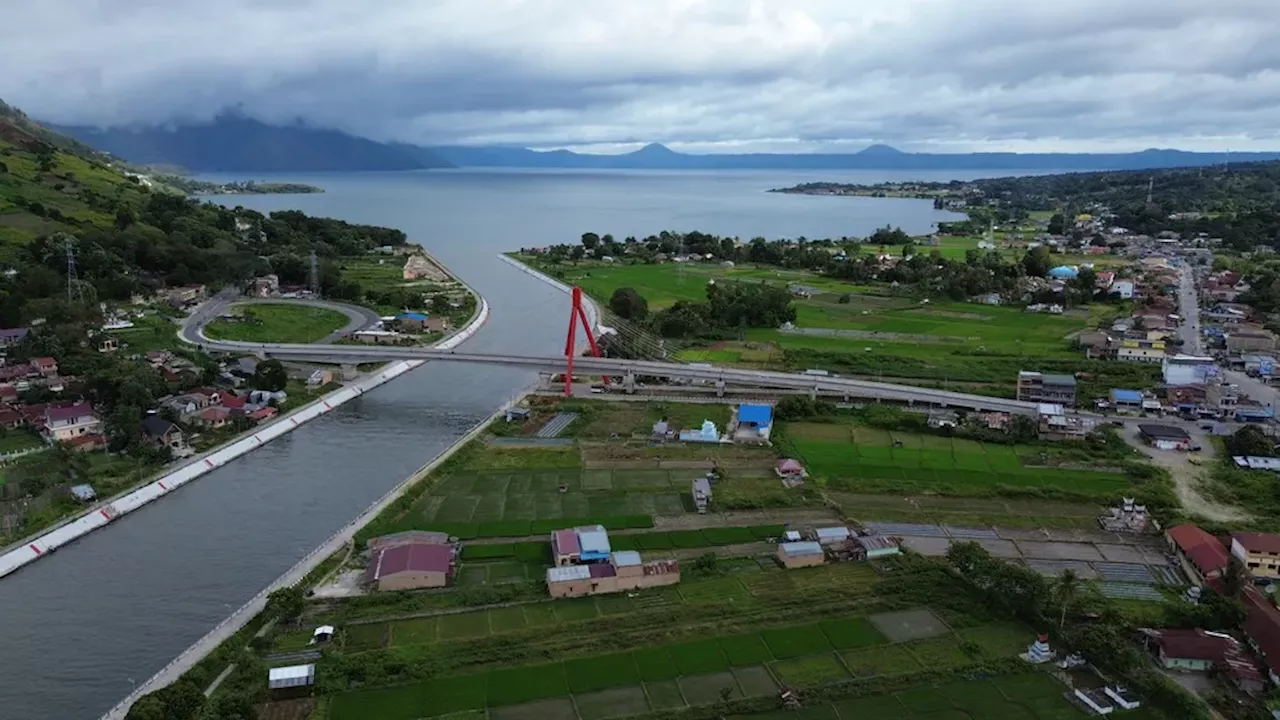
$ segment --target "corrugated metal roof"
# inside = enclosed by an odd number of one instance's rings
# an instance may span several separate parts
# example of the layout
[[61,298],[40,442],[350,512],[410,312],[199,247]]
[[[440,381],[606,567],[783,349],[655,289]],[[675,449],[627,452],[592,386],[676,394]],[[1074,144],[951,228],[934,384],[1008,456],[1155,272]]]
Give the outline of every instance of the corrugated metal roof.
[[315,675],[315,664],[302,665],[274,668],[269,669],[268,686],[273,689],[302,686],[313,684]]
[[636,551],[618,551],[613,553],[613,562],[618,567],[624,567],[640,565],[642,561],[640,553]]
[[553,544],[557,553],[564,555],[574,555],[580,553],[581,549],[579,545],[577,533],[571,530],[558,530],[553,533]]
[[784,538],[788,541],[800,541],[802,535],[797,531],[792,530],[784,532]]
[[597,526],[599,529],[592,529],[580,528],[578,531],[578,540],[582,553],[601,553],[608,554],[611,549],[607,533],[603,528]]
[[779,544],[785,555],[792,556],[821,555],[823,551],[820,544],[816,542],[788,542]]
[[568,566],[549,568],[546,573],[546,578],[548,583],[573,581],[578,580],[586,580],[591,577],[589,567],[584,565],[572,565]]
[[738,415],[738,421],[741,423],[749,423],[761,426],[767,426],[771,424],[773,408],[767,405],[743,404],[739,406]]
[[1120,389],[1111,389],[1111,396],[1114,401],[1137,403],[1141,402],[1142,396],[1140,392],[1136,390]]
[[814,531],[820,541],[837,540],[848,538],[851,534],[847,527],[830,527],[826,528],[819,528]]

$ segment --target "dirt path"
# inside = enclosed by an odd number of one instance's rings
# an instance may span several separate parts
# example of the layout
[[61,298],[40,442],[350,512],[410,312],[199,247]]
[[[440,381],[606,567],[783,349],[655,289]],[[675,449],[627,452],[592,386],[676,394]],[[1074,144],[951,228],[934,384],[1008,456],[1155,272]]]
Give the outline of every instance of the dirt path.
[[[680,530],[691,530],[724,527],[743,527],[774,524],[815,525],[824,525],[838,522],[839,516],[835,510],[823,508],[808,508],[804,509],[785,509],[698,514],[692,513],[673,516],[655,516],[653,529],[631,529],[611,531],[611,535],[631,535],[657,531]],[[488,545],[548,540],[549,534],[522,537],[480,538],[464,541],[462,545]]]
[[[1135,428],[1126,427],[1122,433],[1129,444],[1138,449],[1158,465],[1169,471],[1175,486],[1175,491],[1180,503],[1187,512],[1213,521],[1228,522],[1246,520],[1249,516],[1238,508],[1215,502],[1202,494],[1197,487],[1203,480],[1204,469],[1189,462],[1188,453],[1176,451],[1164,451],[1149,447],[1142,443]],[[1214,447],[1207,437],[1196,428],[1187,428],[1193,442],[1203,448],[1200,454],[1207,463],[1213,460]]]

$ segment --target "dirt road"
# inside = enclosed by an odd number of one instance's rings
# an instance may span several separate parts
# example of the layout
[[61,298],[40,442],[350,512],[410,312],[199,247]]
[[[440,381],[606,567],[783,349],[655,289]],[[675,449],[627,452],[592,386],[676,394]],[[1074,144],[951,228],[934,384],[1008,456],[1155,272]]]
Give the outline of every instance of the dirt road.
[[[1128,443],[1142,452],[1158,465],[1169,471],[1180,503],[1187,512],[1214,521],[1229,522],[1247,519],[1248,515],[1238,508],[1213,501],[1201,493],[1198,486],[1202,483],[1205,472],[1204,467],[1193,464],[1189,461],[1190,454],[1185,452],[1160,450],[1144,445],[1135,427],[1125,427],[1122,433]],[[1199,444],[1203,449],[1199,454],[1206,463],[1212,462],[1214,449],[1208,437],[1197,428],[1182,425],[1190,433],[1193,444]]]

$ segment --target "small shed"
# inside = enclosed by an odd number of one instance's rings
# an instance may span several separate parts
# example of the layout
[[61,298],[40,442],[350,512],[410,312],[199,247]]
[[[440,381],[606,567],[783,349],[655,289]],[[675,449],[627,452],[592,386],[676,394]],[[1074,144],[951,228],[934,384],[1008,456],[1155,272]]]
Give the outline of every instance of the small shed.
[[778,545],[777,558],[782,565],[789,569],[821,565],[825,560],[825,555],[822,546],[817,542],[785,542]]
[[315,683],[315,664],[302,665],[272,668],[268,670],[268,689],[273,696],[299,696],[308,694]]
[[857,538],[857,542],[863,550],[866,558],[870,560],[900,554],[900,548],[897,541],[889,537],[883,536],[866,536]]
[[507,409],[505,412],[505,421],[509,423],[517,420],[524,421],[528,420],[531,411],[527,408],[513,407]]
[[825,545],[842,543],[851,537],[852,533],[847,527],[829,527],[815,529],[815,535],[819,543]]
[[311,642],[313,644],[327,643],[331,640],[335,632],[334,626],[330,625],[323,625],[314,630]]
[[83,502],[93,502],[96,498],[96,491],[88,484],[74,485],[69,490],[76,499]]
[[699,513],[706,513],[712,496],[712,491],[710,483],[708,479],[706,477],[693,479],[691,492],[695,507]]
[[801,533],[797,531],[792,530],[784,531],[783,537],[785,541],[790,542],[799,542],[802,538]]

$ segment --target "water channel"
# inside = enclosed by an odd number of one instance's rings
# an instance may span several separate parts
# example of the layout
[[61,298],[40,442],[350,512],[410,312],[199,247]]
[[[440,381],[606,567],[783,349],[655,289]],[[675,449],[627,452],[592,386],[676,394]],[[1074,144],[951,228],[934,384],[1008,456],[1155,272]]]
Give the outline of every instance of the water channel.
[[[474,424],[535,380],[528,371],[432,362],[25,569],[0,582],[0,716],[7,720],[89,720],[99,715],[382,494],[444,449]],[[568,310],[565,295],[498,260],[500,251],[574,241],[585,231],[641,236],[665,229],[769,237],[864,235],[887,223],[917,234],[951,215],[933,210],[929,201],[832,198],[766,194],[768,188],[821,179],[866,182],[894,179],[890,173],[743,172],[739,173],[444,171],[279,177],[321,185],[326,194],[301,196],[243,196],[228,202],[260,210],[288,209],[401,228],[486,297],[493,313],[467,350],[552,354],[562,350]],[[951,175],[913,173],[909,179],[950,179]]]

